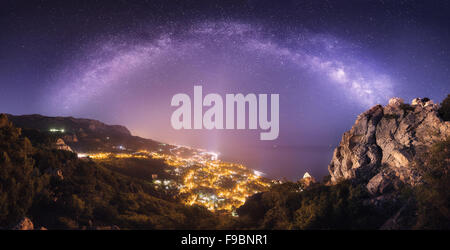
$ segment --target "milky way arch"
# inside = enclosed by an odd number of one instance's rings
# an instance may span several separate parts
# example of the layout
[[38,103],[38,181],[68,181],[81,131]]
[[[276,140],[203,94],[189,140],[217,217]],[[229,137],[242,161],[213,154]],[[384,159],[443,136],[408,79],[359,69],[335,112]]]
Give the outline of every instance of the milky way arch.
[[[330,35],[313,34],[305,32],[293,35],[287,35],[282,39],[267,31],[261,26],[235,22],[206,22],[193,25],[180,32],[159,34],[157,38],[136,39],[135,37],[120,36],[116,39],[97,42],[93,49],[78,61],[69,63],[66,70],[61,72],[55,79],[57,88],[51,92],[51,98],[55,112],[60,114],[69,113],[74,110],[81,109],[85,103],[102,96],[105,90],[128,84],[133,81],[126,78],[150,70],[163,71],[169,68],[171,64],[170,60],[176,61],[187,57],[197,61],[208,60],[207,56],[218,51],[226,52],[232,49],[234,57],[238,57],[241,53],[252,59],[248,59],[249,72],[255,73],[258,69],[252,68],[251,64],[256,62],[260,57],[282,67],[286,65],[299,71],[320,76],[331,86],[339,90],[339,94],[344,95],[364,107],[383,102],[393,93],[391,79],[381,72],[377,72],[367,63],[355,56],[354,51],[358,49],[337,38]],[[203,70],[208,71],[208,63]]]

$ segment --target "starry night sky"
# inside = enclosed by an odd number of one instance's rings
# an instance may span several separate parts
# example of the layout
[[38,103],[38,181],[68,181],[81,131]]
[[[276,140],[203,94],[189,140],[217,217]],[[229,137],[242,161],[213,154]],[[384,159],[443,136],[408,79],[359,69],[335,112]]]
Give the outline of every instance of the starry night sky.
[[[0,6],[0,112],[19,114],[37,113],[53,116],[59,115],[98,119],[106,123],[126,125],[134,134],[167,142],[194,146],[221,152],[223,158],[242,162],[273,177],[299,178],[306,170],[317,177],[325,176],[334,146],[338,144],[342,134],[351,127],[358,114],[378,103],[385,105],[390,97],[399,96],[408,102],[415,97],[428,97],[439,103],[449,93],[450,41],[450,3],[446,1],[270,1],[263,0],[243,1],[17,1],[2,0]],[[170,116],[174,109],[170,105],[171,97],[177,93],[193,93],[193,85],[203,85],[203,94],[212,93],[276,93],[280,94],[280,135],[277,140],[263,142],[259,140],[259,131],[198,131],[174,130],[170,125]]]

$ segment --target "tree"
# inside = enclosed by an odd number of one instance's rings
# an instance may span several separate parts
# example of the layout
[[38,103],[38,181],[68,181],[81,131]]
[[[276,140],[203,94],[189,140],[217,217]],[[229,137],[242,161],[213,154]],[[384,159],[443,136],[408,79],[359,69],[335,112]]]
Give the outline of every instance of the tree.
[[445,122],[446,121],[450,121],[450,93],[442,102],[438,112],[439,112],[439,114]]
[[450,137],[442,141],[434,144],[429,151],[422,155],[416,162],[416,167],[423,179],[424,184],[419,186],[415,189],[415,193],[417,201],[417,222],[415,227],[421,229],[450,229],[450,193],[448,192],[450,188]]
[[25,215],[32,204],[33,198],[35,194],[36,179],[33,178],[34,170],[34,163],[31,157],[32,151],[32,147],[30,141],[26,138],[21,137],[21,130],[14,127],[3,113],[0,117],[0,224],[4,226],[14,223],[21,217]]

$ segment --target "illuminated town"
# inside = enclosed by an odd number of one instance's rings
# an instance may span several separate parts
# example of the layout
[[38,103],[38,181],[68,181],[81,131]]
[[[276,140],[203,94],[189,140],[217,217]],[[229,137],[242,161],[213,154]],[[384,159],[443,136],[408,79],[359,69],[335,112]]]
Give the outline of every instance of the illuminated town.
[[248,169],[244,166],[240,164],[226,162],[219,160],[217,153],[194,149],[184,146],[170,146],[165,144],[161,144],[161,148],[156,151],[152,151],[142,150],[134,152],[106,152],[87,154],[89,153],[78,153],[79,158],[88,158],[98,161],[109,159],[125,159],[129,158],[144,159],[162,159],[166,165],[171,166],[165,171],[176,178],[170,179],[158,179],[158,175],[153,175],[152,177],[155,188],[163,190],[176,189],[178,196],[185,204],[192,205],[200,205],[205,207],[212,211],[227,211],[235,214],[235,209],[244,204],[247,197],[259,192],[266,191],[272,183],[269,179],[262,177],[263,173]]

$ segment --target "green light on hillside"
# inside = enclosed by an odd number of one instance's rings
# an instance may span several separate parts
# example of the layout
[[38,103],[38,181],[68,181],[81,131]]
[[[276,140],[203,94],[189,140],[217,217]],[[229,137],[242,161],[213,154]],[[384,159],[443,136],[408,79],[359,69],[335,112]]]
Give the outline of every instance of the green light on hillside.
[[59,132],[62,133],[66,132],[65,131],[65,129],[58,129],[52,128],[48,130],[53,133]]

